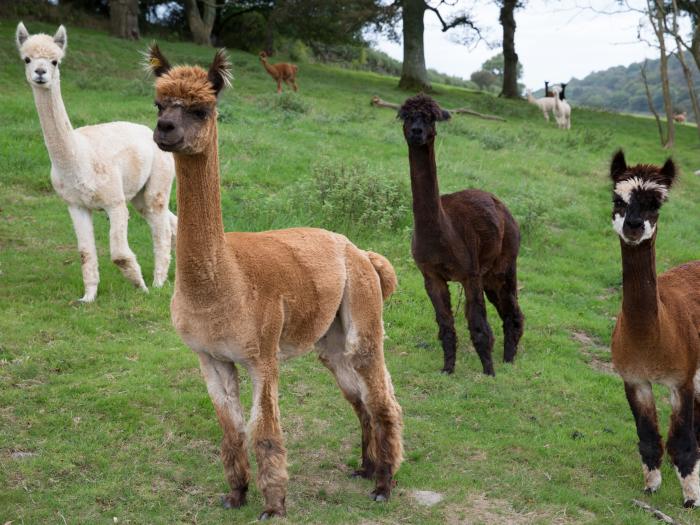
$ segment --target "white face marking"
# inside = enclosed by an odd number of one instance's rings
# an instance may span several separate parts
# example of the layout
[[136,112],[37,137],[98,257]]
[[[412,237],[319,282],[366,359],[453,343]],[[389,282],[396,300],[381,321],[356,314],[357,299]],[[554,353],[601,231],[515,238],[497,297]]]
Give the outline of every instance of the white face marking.
[[661,473],[659,469],[654,469],[650,470],[645,464],[642,465],[644,476],[645,488],[654,493],[660,487],[662,480]]
[[630,179],[624,180],[616,184],[614,190],[625,202],[629,204],[632,192],[635,190],[639,190],[656,191],[660,193],[662,201],[667,198],[668,191],[667,187],[652,181],[648,181],[635,177]]
[[614,230],[625,243],[631,245],[637,245],[644,241],[653,237],[655,231],[656,225],[652,226],[649,220],[644,221],[644,232],[638,240],[631,240],[626,238],[623,232],[623,228],[625,217],[625,215],[615,214],[612,224]]

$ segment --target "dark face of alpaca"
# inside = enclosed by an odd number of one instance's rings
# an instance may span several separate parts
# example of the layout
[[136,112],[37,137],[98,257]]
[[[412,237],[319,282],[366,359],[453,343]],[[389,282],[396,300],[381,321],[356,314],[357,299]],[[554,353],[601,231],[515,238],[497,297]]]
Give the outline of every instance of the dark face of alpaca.
[[216,104],[218,94],[228,82],[230,65],[222,51],[218,51],[208,72],[196,66],[187,66],[171,67],[156,45],[150,49],[149,67],[157,78],[155,105],[158,109],[158,120],[154,134],[154,140],[162,150],[184,154],[200,154],[210,142],[216,127]]
[[672,160],[668,159],[662,167],[647,165],[627,166],[623,153],[620,149],[614,157],[611,166],[611,177],[614,185],[613,190],[613,202],[612,221],[614,229],[625,243],[631,245],[637,245],[652,238],[655,234],[660,209],[673,183],[676,173],[675,166]]
[[403,129],[405,138],[409,146],[418,146],[425,145],[432,141],[436,135],[435,124],[438,121],[448,120],[450,116],[449,112],[441,109],[437,103],[431,98],[423,94],[419,94],[406,100],[399,110],[397,117],[403,121]]

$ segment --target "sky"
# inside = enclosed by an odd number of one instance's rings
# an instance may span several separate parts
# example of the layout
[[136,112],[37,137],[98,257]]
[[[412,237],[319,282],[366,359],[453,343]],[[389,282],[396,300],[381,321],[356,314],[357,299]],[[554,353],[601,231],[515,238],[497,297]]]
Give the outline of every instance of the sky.
[[[545,80],[552,83],[565,82],[573,77],[582,78],[591,72],[640,61],[647,57],[657,59],[659,51],[637,40],[637,29],[643,16],[639,13],[600,14],[590,9],[583,9],[579,6],[592,6],[598,11],[619,11],[616,0],[529,0],[525,8],[517,11],[515,15],[517,27],[515,36],[516,50],[524,70],[521,82],[531,89],[541,89]],[[500,47],[490,48],[483,43],[471,48],[454,42],[459,33],[442,33],[441,26],[433,12],[425,11],[425,50],[427,67],[446,73],[468,79],[490,57],[500,52]],[[490,28],[487,34],[490,39],[499,43],[502,35],[498,17],[499,11],[494,2],[483,0],[471,0],[477,6],[471,12],[483,27]],[[389,41],[385,36],[375,37],[374,46],[400,61],[404,58],[401,44]],[[640,0],[628,0],[631,5],[644,5]],[[472,4],[467,1],[459,1],[463,6]],[[432,0],[431,5],[437,5],[438,1]]]

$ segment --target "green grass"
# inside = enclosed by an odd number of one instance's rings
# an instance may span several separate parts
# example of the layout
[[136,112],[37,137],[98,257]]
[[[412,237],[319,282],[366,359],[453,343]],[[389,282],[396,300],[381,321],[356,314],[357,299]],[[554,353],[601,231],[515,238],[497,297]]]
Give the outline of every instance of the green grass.
[[[511,209],[524,231],[519,275],[526,330],[515,366],[500,365],[502,336],[494,309],[488,311],[496,336],[497,378],[485,378],[470,343],[463,315],[458,314],[459,353],[455,376],[439,375],[442,359],[433,312],[410,254],[411,215],[406,146],[393,112],[369,107],[371,95],[398,102],[407,95],[395,89],[396,79],[309,64],[299,70],[300,94],[275,96],[273,83],[252,55],[233,51],[235,86],[222,96],[220,132],[224,217],[227,229],[258,230],[299,225],[325,226],[345,233],[359,246],[386,254],[396,267],[401,287],[385,307],[386,358],[405,417],[406,460],[397,475],[397,488],[389,504],[373,504],[367,497],[371,483],[346,479],[359,457],[359,424],[323,366],[311,354],[284,364],[281,377],[280,402],[291,475],[288,500],[289,523],[657,523],[630,503],[632,498],[644,499],[684,523],[700,523],[700,511],[683,510],[680,488],[668,463],[663,466],[665,482],[657,495],[644,497],[633,422],[618,378],[596,370],[609,359],[607,346],[620,300],[621,273],[618,242],[610,226],[610,184],[605,171],[614,148],[624,146],[629,162],[661,162],[667,153],[659,148],[653,121],[608,113],[574,110],[572,131],[560,132],[529,105],[440,85],[438,99],[445,107],[465,106],[506,117],[506,124],[458,116],[439,127],[437,154],[443,193],[474,186],[496,193]],[[177,337],[169,322],[170,284],[145,296],[133,290],[109,261],[106,217],[97,213],[95,226],[102,278],[97,303],[81,307],[71,302],[83,294],[79,258],[66,207],[50,188],[48,160],[30,89],[13,45],[15,21],[0,21],[0,456],[0,523],[108,523],[115,517],[122,523],[249,523],[263,510],[259,491],[252,487],[247,508],[225,512],[217,500],[227,489],[217,450],[221,434],[194,356]],[[155,124],[151,82],[139,68],[141,44],[114,40],[97,32],[70,28],[68,55],[62,67],[62,91],[74,126],[113,120]],[[660,271],[697,257],[699,179],[691,173],[700,167],[696,130],[680,126],[674,155],[685,172],[663,211],[657,245]],[[133,212],[129,240],[149,281],[154,267],[146,223]],[[161,47],[174,62],[209,63],[214,51],[186,44],[165,42]],[[413,489],[443,492],[445,500],[433,508],[420,507],[411,496]],[[660,420],[665,427],[670,409],[661,388]],[[250,382],[243,374],[243,403],[250,406]],[[55,29],[35,22],[30,31]],[[345,196],[359,196],[350,207]],[[17,451],[35,454],[17,459]]]

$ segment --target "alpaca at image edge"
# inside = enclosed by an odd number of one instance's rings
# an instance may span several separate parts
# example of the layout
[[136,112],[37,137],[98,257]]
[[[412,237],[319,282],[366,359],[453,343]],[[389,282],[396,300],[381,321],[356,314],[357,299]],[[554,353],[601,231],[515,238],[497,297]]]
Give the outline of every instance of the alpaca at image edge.
[[454,372],[456,353],[456,335],[448,285],[449,281],[459,282],[464,289],[466,297],[466,314],[471,340],[480,359],[485,374],[495,375],[491,356],[494,338],[486,316],[484,293],[497,310],[503,322],[504,340],[504,362],[514,362],[518,344],[523,332],[524,319],[518,303],[516,263],[520,244],[519,227],[505,205],[492,194],[478,190],[467,190],[440,196],[438,185],[434,146],[436,121],[449,119],[449,113],[443,110],[429,96],[419,95],[406,100],[397,115],[403,122],[403,132],[408,145],[414,221],[412,248],[413,257],[424,278],[425,288],[434,308],[444,355],[443,373]]
[[662,384],[670,388],[672,413],[670,428],[666,446],[682,488],[684,507],[700,506],[700,488],[697,434],[700,428],[700,375],[698,371],[700,355],[700,261],[686,263],[657,276],[655,246],[659,211],[676,179],[676,168],[671,158],[661,167],[650,165],[627,166],[623,152],[619,151],[613,158],[610,172],[613,184],[613,227],[620,239],[623,278],[622,305],[612,337],[611,347],[613,364],[623,380],[626,395],[637,427],[645,490],[650,493],[655,492],[661,484],[661,465],[663,450],[652,389],[652,383]]
[[16,41],[20,56],[25,64],[26,78],[32,89],[51,163],[51,181],[55,190],[67,204],[77,237],[85,291],[81,301],[90,302],[96,298],[99,280],[98,263],[93,227],[92,213],[96,210],[106,210],[110,224],[109,238],[111,259],[132,284],[142,290],[147,291],[136,257],[129,247],[127,237],[128,215],[127,202],[131,202],[148,223],[153,237],[155,264],[153,285],[160,288],[167,279],[172,247],[178,218],[168,210],[171,187],[174,177],[173,155],[160,151],[152,139],[152,132],[146,126],[125,122],[115,122],[82,127],[74,130],[71,125],[62,99],[60,85],[60,64],[66,52],[67,32],[62,25],[53,37],[43,34],[30,35],[21,21],[16,29]]
[[[356,412],[362,427],[362,464],[355,474],[376,481],[371,496],[374,501],[387,501],[393,486],[393,477],[402,460],[402,416],[384,360],[382,304],[396,288],[396,275],[389,261],[379,254],[360,250],[342,235],[314,228],[300,228],[254,233],[224,233],[221,204],[217,130],[217,97],[228,82],[230,67],[222,50],[217,53],[209,70],[187,66],[172,67],[156,46],[151,47],[149,64],[155,76],[158,119],[154,137],[160,147],[175,154],[179,219],[175,286],[170,315],[180,337],[199,357],[201,370],[224,435],[220,451],[230,491],[221,501],[227,509],[245,505],[250,475],[247,442],[254,451],[258,466],[257,483],[265,502],[261,519],[285,515],[288,473],[278,405],[279,361],[317,349],[321,362],[333,373],[342,392]],[[239,398],[238,365],[249,371],[253,386],[253,408],[247,427]]]

